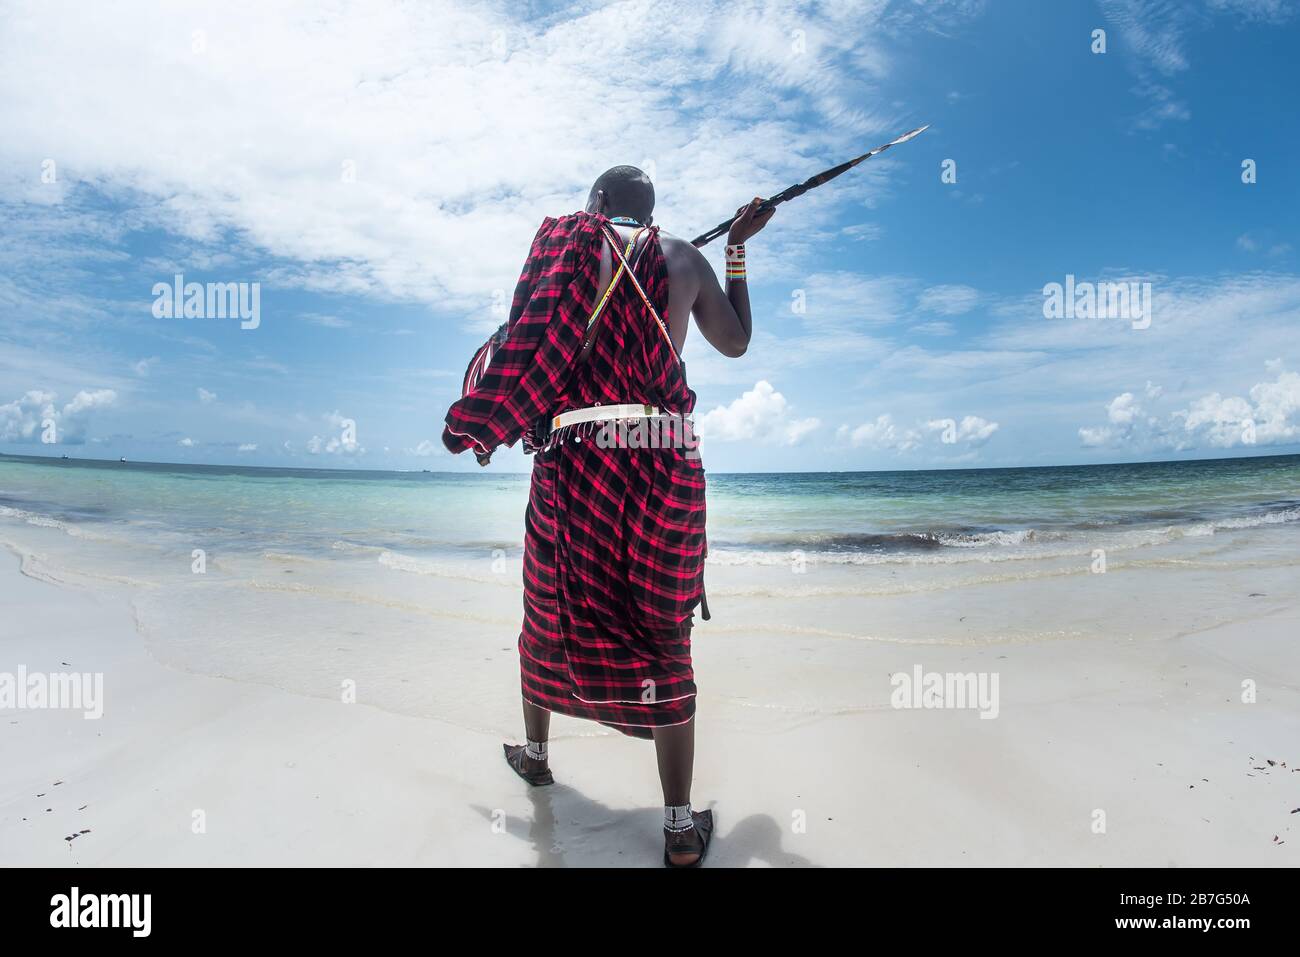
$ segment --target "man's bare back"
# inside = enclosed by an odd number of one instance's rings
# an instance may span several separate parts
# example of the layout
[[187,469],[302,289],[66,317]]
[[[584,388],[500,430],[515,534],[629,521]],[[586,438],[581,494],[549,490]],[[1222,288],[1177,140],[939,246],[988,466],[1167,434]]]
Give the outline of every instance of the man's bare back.
[[[660,241],[669,280],[668,324],[673,343],[679,354],[684,346],[692,314],[702,335],[717,350],[730,358],[744,355],[749,343],[752,329],[747,287],[741,282],[728,292],[721,287],[711,265],[702,253],[689,242],[660,230]],[[728,242],[741,243],[764,227],[771,216],[771,210],[755,215],[759,199],[740,209]],[[605,242],[601,252],[599,287],[602,294],[612,280],[614,259],[612,251]],[[614,223],[614,228],[624,243],[630,243],[641,227]]]

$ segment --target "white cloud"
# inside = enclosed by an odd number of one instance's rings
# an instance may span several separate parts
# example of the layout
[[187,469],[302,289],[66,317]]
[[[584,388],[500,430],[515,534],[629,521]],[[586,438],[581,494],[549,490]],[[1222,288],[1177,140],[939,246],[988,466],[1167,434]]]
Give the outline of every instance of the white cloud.
[[[766,2],[748,8],[716,0],[584,4],[538,17],[532,7],[452,1],[435,4],[228,0],[175,7],[144,2],[86,5],[32,0],[12,4],[0,40],[0,159],[17,171],[48,155],[59,158],[64,190],[86,189],[139,201],[129,228],[160,228],[195,241],[222,244],[231,236],[286,263],[265,280],[309,289],[366,292],[472,311],[513,285],[528,240],[542,216],[577,209],[598,172],[621,161],[653,166],[662,185],[657,221],[683,234],[719,218],[762,183],[792,183],[863,142],[899,132],[902,104],[871,96],[889,69],[887,30],[919,30],[976,13],[976,8],[917,9],[900,18],[874,0],[832,4]],[[834,196],[814,194],[783,213],[791,227],[764,246],[775,262],[839,210],[884,192],[891,157],[838,182]],[[30,181],[0,177],[0,194],[29,202]],[[59,110],[51,110],[42,90],[61,89]],[[611,61],[630,67],[609,83]],[[796,29],[804,52],[791,49]]]
[[1293,420],[1300,408],[1300,373],[1282,372],[1275,381],[1256,383],[1249,391],[1249,399],[1239,396],[1223,396],[1216,392],[1198,399],[1183,413],[1179,413],[1187,432],[1193,433],[1210,446],[1221,448],[1292,443],[1300,440],[1300,419]]
[[1108,446],[1113,440],[1113,430],[1105,427],[1079,427],[1078,432],[1083,447],[1094,448]]
[[256,451],[259,446],[255,443],[241,443],[238,447],[237,451],[243,453]]
[[136,375],[141,377],[145,377],[149,374],[151,367],[160,361],[159,356],[151,356],[140,360],[133,364],[132,368]]
[[1119,36],[1123,43],[1139,57],[1144,64],[1152,67],[1161,74],[1170,75],[1186,70],[1189,64],[1184,49],[1184,34],[1191,11],[1182,5],[1161,2],[1153,3],[1148,0],[1101,0],[1101,7],[1106,18],[1119,27]]
[[908,297],[914,281],[900,276],[870,276],[844,271],[810,274],[799,287],[805,312],[800,314],[806,328],[818,331],[856,330],[864,324],[883,326],[895,323],[908,311]]
[[1245,432],[1245,427],[1252,418],[1251,405],[1241,397],[1223,397],[1217,392],[1195,400],[1186,411],[1185,428],[1188,432],[1198,432],[1211,446],[1232,447]]
[[1250,391],[1250,397],[1253,404],[1253,414],[1263,441],[1272,442],[1296,439],[1300,424],[1290,421],[1300,408],[1300,374],[1293,372],[1282,372],[1274,382],[1264,382],[1254,385]]
[[841,425],[836,433],[837,440],[848,443],[854,447],[865,447],[884,450],[909,451],[918,447],[921,439],[921,434],[915,429],[901,427],[894,422],[891,415],[887,413],[878,416],[876,420],[853,427]]
[[[1115,397],[1107,406],[1108,425],[1079,428],[1080,440],[1087,447],[1125,447],[1137,450],[1164,449],[1184,450],[1199,447],[1228,448],[1290,444],[1300,441],[1300,374],[1284,371],[1271,360],[1265,365],[1278,376],[1275,380],[1255,383],[1246,397],[1213,392],[1194,399],[1186,407],[1161,416],[1149,414],[1132,394],[1127,392]],[[1158,398],[1161,391],[1152,389],[1148,382],[1148,397]]]
[[1134,91],[1149,104],[1134,120],[1137,129],[1154,130],[1170,120],[1186,120],[1190,118],[1190,109],[1166,83],[1169,79],[1185,71],[1189,65],[1186,53],[1186,31],[1198,15],[1188,4],[1168,3],[1161,0],[1101,0],[1101,8],[1110,28],[1110,35],[1134,55],[1130,65],[1138,78]]
[[1268,255],[1272,257],[1284,256],[1292,251],[1292,246],[1288,243],[1272,243],[1256,234],[1248,232],[1237,237],[1236,245],[1239,250],[1249,253],[1254,253],[1266,249]]
[[197,395],[200,402],[204,404],[213,404],[217,399],[217,394],[200,387],[197,390]]
[[927,432],[934,433],[935,440],[946,446],[962,445],[967,450],[964,457],[972,457],[975,450],[985,445],[999,428],[999,424],[979,416],[967,415],[959,420],[949,418],[931,419],[915,426],[907,426],[897,422],[891,414],[885,413],[873,420],[854,427],[841,424],[836,433],[837,440],[855,447],[864,447],[883,451],[908,452],[921,448]]
[[710,440],[725,441],[757,441],[791,445],[797,444],[820,426],[818,418],[793,419],[787,399],[766,380],[760,380],[754,387],[726,406],[718,406],[698,420],[696,429],[700,435]]
[[[1136,93],[1148,100],[1149,105],[1135,120],[1136,128],[1153,130],[1169,120],[1187,120],[1191,114],[1190,107],[1165,83],[1188,70],[1190,62],[1187,52],[1189,34],[1193,29],[1239,27],[1242,20],[1277,24],[1288,20],[1295,12],[1288,0],[1208,0],[1204,7],[1182,0],[1100,0],[1101,9],[1110,29],[1110,35],[1134,55],[1133,69],[1137,77]],[[1207,13],[1227,15],[1227,22],[1215,22]]]
[[[1132,391],[1115,396],[1106,406],[1108,425],[1080,427],[1078,433],[1082,445],[1089,448],[1112,447],[1128,447],[1134,450],[1168,449],[1184,447],[1178,437],[1158,417],[1148,414]],[[1148,382],[1146,392],[1149,398],[1158,398],[1160,391]]]
[[881,239],[883,235],[883,227],[875,223],[863,223],[846,226],[841,229],[841,234],[855,241],[875,241]]
[[924,311],[945,315],[958,315],[971,311],[979,301],[980,295],[977,289],[963,285],[939,285],[925,289],[918,298],[918,307]]
[[1285,22],[1295,15],[1296,9],[1292,0],[1208,0],[1208,6],[1212,11],[1229,13],[1238,17],[1243,17],[1247,20],[1276,24]]
[[1129,425],[1141,414],[1141,409],[1137,401],[1132,393],[1126,392],[1114,398],[1107,407],[1108,419],[1112,424],[1124,426]]
[[351,326],[351,322],[332,315],[308,312],[300,314],[298,318],[302,321],[328,328],[347,328]]
[[306,451],[312,455],[327,454],[355,455],[364,454],[365,450],[356,440],[356,422],[336,410],[322,417],[336,430],[338,434],[325,438],[315,434],[306,442]]
[[407,453],[423,457],[435,455],[445,450],[440,442],[434,442],[426,439],[421,441],[418,445],[413,448],[407,448]]
[[187,448],[195,447],[196,443],[192,438],[184,437],[178,441],[178,445]]
[[70,418],[77,417],[91,410],[111,406],[117,399],[117,393],[110,389],[99,389],[88,391],[79,391],[70,403],[64,407],[62,415]]
[[109,407],[116,402],[117,393],[109,388],[88,391],[82,390],[60,409],[56,406],[57,394],[47,390],[30,390],[18,399],[0,406],[0,440],[8,442],[39,442],[50,436],[58,444],[84,444],[90,417],[95,410]]
[[9,442],[38,440],[43,421],[55,419],[57,415],[52,403],[55,398],[55,394],[32,389],[18,399],[4,405],[0,406],[0,437]]
[[940,441],[946,444],[965,444],[970,447],[977,448],[983,446],[1000,427],[998,423],[973,415],[966,415],[961,420],[945,419],[937,419],[928,421],[925,426],[931,431],[939,433]]

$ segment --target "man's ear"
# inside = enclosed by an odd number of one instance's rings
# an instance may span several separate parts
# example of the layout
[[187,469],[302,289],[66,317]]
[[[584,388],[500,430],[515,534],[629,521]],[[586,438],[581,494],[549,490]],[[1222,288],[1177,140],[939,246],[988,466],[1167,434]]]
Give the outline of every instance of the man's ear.
[[653,225],[654,218],[652,214],[646,218],[644,225],[648,227]]
[[606,193],[602,188],[596,191],[593,213],[605,215],[608,208],[608,198]]

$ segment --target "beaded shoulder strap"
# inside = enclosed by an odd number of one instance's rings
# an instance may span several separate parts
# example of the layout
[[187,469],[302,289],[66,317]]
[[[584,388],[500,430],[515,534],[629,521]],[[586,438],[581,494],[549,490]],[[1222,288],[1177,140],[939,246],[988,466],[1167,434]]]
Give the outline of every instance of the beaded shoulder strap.
[[590,330],[600,316],[625,272],[630,272],[626,259],[647,227],[640,227],[627,244],[627,250],[619,255],[619,242],[605,230],[605,237],[610,243],[619,259],[618,267],[587,321],[587,329]]
[[[667,327],[646,294],[627,261],[626,255],[620,247],[618,240],[606,224],[601,223],[601,227],[620,262],[619,273],[610,283],[611,290],[620,275],[626,274],[655,322],[675,358],[680,362],[680,358]],[[633,242],[628,244],[629,253],[636,238],[634,235]],[[603,301],[597,308],[603,308]],[[604,298],[608,298],[608,291]],[[656,232],[658,227],[653,228]]]

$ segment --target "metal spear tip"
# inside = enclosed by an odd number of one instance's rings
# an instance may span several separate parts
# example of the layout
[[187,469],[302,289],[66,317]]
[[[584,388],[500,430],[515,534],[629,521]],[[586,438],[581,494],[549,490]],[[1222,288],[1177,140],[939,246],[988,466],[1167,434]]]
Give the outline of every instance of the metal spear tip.
[[927,124],[903,134],[889,145],[894,145],[908,141],[931,127]]

